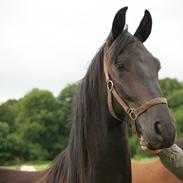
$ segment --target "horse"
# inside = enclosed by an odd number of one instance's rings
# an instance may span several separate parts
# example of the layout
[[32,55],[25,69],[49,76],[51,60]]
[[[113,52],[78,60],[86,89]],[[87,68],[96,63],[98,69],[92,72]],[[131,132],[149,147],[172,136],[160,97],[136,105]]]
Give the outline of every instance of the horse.
[[[132,182],[135,183],[182,183],[183,181],[182,181],[176,177],[169,171],[165,168],[159,160],[148,163],[137,163],[133,162],[132,165]],[[179,138],[181,139],[176,139],[175,143],[183,150],[183,138]]]
[[68,145],[64,151],[57,156],[50,167],[43,171],[39,172],[21,172],[13,170],[0,169],[0,183],[82,183],[131,183],[131,168],[130,153],[128,141],[128,125],[132,126],[139,135],[143,135],[147,146],[151,149],[156,149],[169,147],[173,144],[175,136],[175,123],[169,111],[167,103],[160,88],[158,80],[158,72],[160,68],[160,63],[145,47],[143,43],[149,36],[151,32],[152,22],[152,18],[150,13],[147,9],[134,35],[129,33],[125,23],[127,7],[124,7],[117,12],[112,23],[112,28],[106,40],[94,57],[84,77],[79,83],[78,90],[74,100],[72,118],[72,125]]

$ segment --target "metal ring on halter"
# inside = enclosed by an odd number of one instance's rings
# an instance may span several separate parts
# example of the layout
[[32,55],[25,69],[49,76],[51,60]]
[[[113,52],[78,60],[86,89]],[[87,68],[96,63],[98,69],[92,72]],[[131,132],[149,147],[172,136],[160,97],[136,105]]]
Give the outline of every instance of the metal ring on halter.
[[135,121],[136,120],[138,116],[135,112],[135,109],[134,108],[130,108],[127,113],[128,113],[129,117],[133,120]]
[[112,92],[113,88],[114,85],[112,80],[108,80],[107,83],[107,88],[109,92]]

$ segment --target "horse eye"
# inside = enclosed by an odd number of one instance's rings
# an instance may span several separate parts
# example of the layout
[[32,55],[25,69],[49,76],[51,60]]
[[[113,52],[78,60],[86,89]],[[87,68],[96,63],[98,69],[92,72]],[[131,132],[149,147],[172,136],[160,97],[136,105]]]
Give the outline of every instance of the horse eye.
[[122,63],[117,63],[116,65],[116,69],[121,72],[125,69],[125,65]]

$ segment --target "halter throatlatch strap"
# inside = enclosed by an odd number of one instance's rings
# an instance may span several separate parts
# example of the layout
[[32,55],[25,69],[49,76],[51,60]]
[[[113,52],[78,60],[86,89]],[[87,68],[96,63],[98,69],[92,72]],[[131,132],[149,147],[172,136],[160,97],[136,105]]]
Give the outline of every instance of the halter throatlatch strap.
[[108,71],[107,58],[107,52],[104,56],[104,72],[106,80],[107,87],[107,91],[108,107],[109,111],[114,118],[121,121],[117,116],[114,110],[113,106],[113,102],[112,98],[113,96],[116,100],[121,106],[128,115],[133,123],[131,124],[134,132],[135,130],[137,133],[136,125],[136,121],[139,116],[144,112],[148,110],[150,108],[155,105],[162,104],[167,104],[167,99],[163,97],[158,97],[150,100],[146,102],[140,106],[136,108],[131,108],[118,94],[114,87],[114,84],[112,80],[110,79]]

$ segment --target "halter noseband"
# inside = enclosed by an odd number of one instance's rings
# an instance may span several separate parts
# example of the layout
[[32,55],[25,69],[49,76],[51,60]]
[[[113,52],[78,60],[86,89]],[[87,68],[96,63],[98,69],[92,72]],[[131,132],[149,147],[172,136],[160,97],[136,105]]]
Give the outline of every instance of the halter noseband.
[[109,111],[114,118],[121,121],[117,116],[115,112],[113,107],[112,96],[116,99],[116,100],[121,106],[128,115],[133,123],[131,125],[134,131],[139,132],[137,131],[136,122],[137,118],[144,112],[148,110],[150,108],[155,105],[162,104],[167,104],[167,99],[163,97],[158,97],[150,100],[146,102],[140,106],[136,108],[131,108],[118,94],[114,87],[114,84],[110,77],[108,70],[107,63],[108,59],[107,58],[107,50],[104,56],[104,71],[107,87],[107,93],[108,107]]

